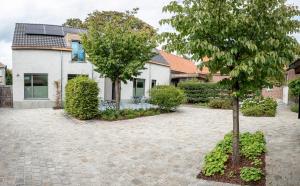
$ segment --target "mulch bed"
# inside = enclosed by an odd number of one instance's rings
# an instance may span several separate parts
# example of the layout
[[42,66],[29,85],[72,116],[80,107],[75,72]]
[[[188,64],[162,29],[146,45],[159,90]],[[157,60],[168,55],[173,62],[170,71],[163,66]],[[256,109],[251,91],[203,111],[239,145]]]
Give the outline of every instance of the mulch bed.
[[[231,156],[229,156],[228,160],[225,165],[226,165],[225,171],[223,175],[218,174],[211,176],[205,176],[201,171],[198,175],[197,178],[211,181],[221,182],[245,185],[266,186],[266,181],[265,176],[263,176],[261,180],[254,182],[244,182],[240,177],[240,170],[241,168],[246,166],[249,167],[253,167],[253,165],[251,165],[251,161],[247,159],[244,157],[240,157],[240,166],[236,168],[233,168],[231,161]],[[260,167],[264,174],[265,175],[266,175],[265,164],[265,153],[258,158],[259,159],[262,161],[262,165]],[[229,176],[231,172],[234,172],[234,176]]]

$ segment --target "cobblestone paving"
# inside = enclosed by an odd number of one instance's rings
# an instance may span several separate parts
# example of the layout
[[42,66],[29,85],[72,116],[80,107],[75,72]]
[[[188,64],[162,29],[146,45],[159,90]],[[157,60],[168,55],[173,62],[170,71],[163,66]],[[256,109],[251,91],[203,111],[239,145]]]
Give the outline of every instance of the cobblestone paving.
[[[21,185],[72,185],[77,186],[84,185],[117,185],[127,186],[132,185],[220,185],[224,184],[195,179],[200,170],[205,153],[212,149],[215,145],[232,127],[231,118],[231,111],[225,110],[216,110],[186,107],[181,107],[177,113],[167,114],[130,120],[114,122],[92,121],[82,122],[65,117],[62,111],[49,109],[30,109],[26,110],[0,109],[0,186]],[[290,112],[282,106],[275,118],[254,118],[241,116],[241,130],[253,131],[262,130],[266,133],[268,151],[267,156],[267,185],[300,185],[300,120],[296,119],[296,114]]]

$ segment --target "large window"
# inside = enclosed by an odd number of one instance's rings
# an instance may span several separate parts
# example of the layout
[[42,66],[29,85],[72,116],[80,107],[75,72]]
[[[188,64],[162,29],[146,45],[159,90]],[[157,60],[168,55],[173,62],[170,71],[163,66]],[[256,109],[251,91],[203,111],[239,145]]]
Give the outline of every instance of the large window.
[[24,74],[24,98],[27,99],[43,99],[48,98],[48,75],[46,74]]
[[79,41],[72,41],[72,61],[83,62],[85,62],[85,52],[82,45]]
[[145,93],[145,79],[134,79],[133,84],[133,96],[136,97],[143,97]]

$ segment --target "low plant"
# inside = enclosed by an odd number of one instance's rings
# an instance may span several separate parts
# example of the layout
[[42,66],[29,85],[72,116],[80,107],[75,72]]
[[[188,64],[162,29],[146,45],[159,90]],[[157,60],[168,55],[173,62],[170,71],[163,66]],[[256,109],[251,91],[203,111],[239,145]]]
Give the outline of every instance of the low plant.
[[158,106],[161,110],[169,112],[169,111],[174,110],[181,104],[185,102],[185,95],[183,91],[178,88],[171,86],[163,85],[165,86],[157,86],[151,89],[150,94],[150,103]]
[[248,167],[243,167],[240,171],[240,176],[243,181],[248,182],[253,181],[257,181],[261,179],[263,175],[263,173],[261,169],[260,168]]
[[210,100],[208,104],[208,105],[210,108],[221,109],[231,109],[232,107],[232,100],[228,99],[214,98],[216,99],[210,99]]
[[262,165],[262,161],[259,159],[255,158],[251,163],[251,165],[256,166],[257,167]]
[[293,104],[293,106],[292,104],[290,108],[292,112],[294,112],[298,113],[299,111],[299,105],[297,104]]
[[253,134],[252,134],[248,132],[241,134],[240,138],[240,142],[241,150],[240,149],[241,154],[247,158],[252,159],[252,160],[261,155],[266,151],[266,145],[264,137],[264,134],[260,131],[258,131]]
[[153,109],[140,109],[136,110],[130,109],[118,110],[120,111],[113,109],[108,109],[100,112],[99,117],[101,119],[111,121],[118,120],[131,119],[144,116],[148,116],[157,115],[161,113],[158,109],[151,108]]
[[216,148],[205,156],[205,161],[203,169],[203,172],[205,176],[211,176],[217,173],[224,174],[225,164],[225,163],[228,159],[228,155],[223,151],[223,149],[216,147],[218,148]]
[[274,117],[276,113],[277,105],[278,105],[276,101],[271,98],[255,97],[256,98],[251,98],[245,99],[243,103],[241,108],[241,112],[246,116],[258,116],[256,117],[263,116],[267,116]]

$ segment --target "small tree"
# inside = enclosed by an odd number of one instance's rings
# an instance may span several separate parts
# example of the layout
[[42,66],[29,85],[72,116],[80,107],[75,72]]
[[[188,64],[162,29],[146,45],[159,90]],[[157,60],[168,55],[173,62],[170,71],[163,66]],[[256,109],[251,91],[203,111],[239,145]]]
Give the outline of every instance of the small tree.
[[299,20],[293,18],[299,16],[300,12],[297,7],[285,5],[286,0],[183,0],[181,3],[173,1],[169,5],[165,6],[163,10],[172,14],[172,17],[161,21],[161,24],[170,24],[177,32],[162,33],[163,41],[167,43],[166,48],[171,51],[176,51],[181,54],[188,54],[193,60],[199,61],[206,56],[211,60],[203,65],[207,66],[212,74],[219,72],[230,77],[222,81],[231,87],[233,97],[233,152],[232,161],[235,166],[239,164],[239,98],[244,95],[250,90],[254,91],[270,85],[273,80],[282,81],[284,78],[284,67],[295,58],[295,49],[299,46],[296,39],[290,35],[299,30]]
[[298,103],[299,107],[298,112],[298,119],[300,119],[300,78],[296,79],[292,81],[289,83],[289,87],[291,92],[294,96],[298,96]]
[[[144,69],[145,62],[151,59],[154,55],[153,50],[156,46],[155,37],[155,30],[150,26],[133,16],[138,12],[135,10],[131,12],[112,14],[108,14],[100,19],[93,17],[96,14],[91,14],[89,18],[87,18],[88,33],[83,35],[82,40],[84,48],[88,56],[88,59],[96,66],[95,71],[99,72],[102,76],[110,78],[115,83],[116,103],[116,108],[119,109],[121,94],[121,82],[127,83],[128,80],[132,80],[135,76],[139,75],[142,69]],[[96,15],[99,17],[101,15],[99,11]],[[105,12],[102,13],[106,15]]]

